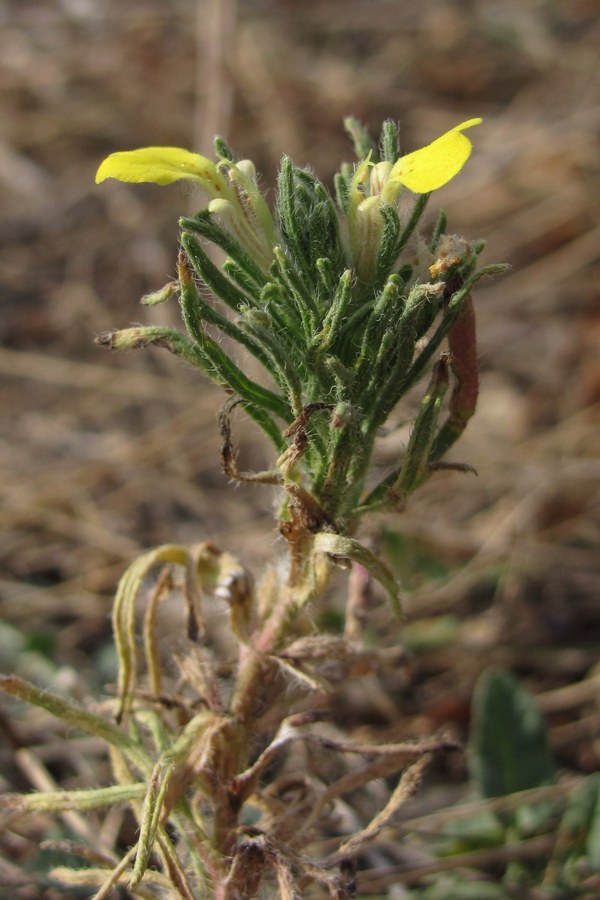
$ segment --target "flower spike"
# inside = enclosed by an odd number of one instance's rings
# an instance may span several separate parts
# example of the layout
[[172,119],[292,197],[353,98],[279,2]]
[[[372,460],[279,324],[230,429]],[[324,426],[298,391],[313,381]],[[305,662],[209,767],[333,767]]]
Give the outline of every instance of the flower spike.
[[273,260],[273,247],[277,240],[276,229],[269,209],[257,186],[254,167],[250,160],[242,160],[238,165],[222,157],[217,164],[201,155],[177,147],[151,147],[113,153],[102,162],[96,174],[96,184],[110,178],[131,183],[151,183],[167,185],[182,179],[192,180],[211,197],[208,210],[224,220],[227,229],[266,271]]
[[[371,159],[371,153],[356,166],[353,177],[348,182],[346,207],[349,241],[354,269],[362,282],[371,284],[376,276],[378,255],[384,232],[383,206],[396,207],[403,186],[417,194],[426,195],[447,183],[461,170],[471,153],[472,143],[462,132],[482,122],[482,118],[473,118],[456,126],[425,147],[400,157],[393,165],[389,159],[374,163]],[[407,226],[401,242],[396,249],[398,254],[415,226]],[[422,213],[423,205],[417,209],[417,218]]]

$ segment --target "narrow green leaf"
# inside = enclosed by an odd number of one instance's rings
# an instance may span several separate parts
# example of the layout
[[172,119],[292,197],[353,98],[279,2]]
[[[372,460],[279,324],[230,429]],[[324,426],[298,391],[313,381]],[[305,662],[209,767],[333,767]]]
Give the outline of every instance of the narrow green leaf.
[[26,702],[42,708],[55,717],[60,719],[73,727],[99,738],[131,755],[132,751],[138,754],[139,748],[129,735],[121,728],[100,716],[89,712],[65,698],[41,689],[35,685],[15,675],[0,676],[0,689]]
[[193,232],[205,238],[220,247],[253,281],[256,288],[260,289],[266,283],[266,274],[247,250],[228,232],[216,223],[209,210],[204,210],[192,217],[180,219],[179,224],[183,232]]
[[348,117],[344,119],[344,127],[353,142],[354,149],[357,159],[362,160],[371,154],[375,156],[377,152],[377,148],[374,141],[366,128],[359,120],[354,117]]
[[342,170],[334,175],[334,186],[337,204],[343,213],[347,212],[349,194],[352,175],[352,170],[348,167],[342,167]]
[[393,165],[398,159],[400,155],[399,138],[399,131],[397,123],[389,119],[383,123],[380,141],[381,159],[390,163]]
[[219,135],[216,135],[213,140],[213,144],[216,156],[231,162],[235,162],[235,155],[223,137]]
[[237,313],[241,307],[251,305],[251,298],[230,280],[222,274],[221,270],[211,261],[194,236],[188,232],[182,232],[181,242],[186,254],[198,276],[218,298]]
[[383,203],[380,212],[384,222],[383,229],[377,251],[377,259],[373,285],[376,290],[383,284],[388,277],[398,258],[401,227],[399,216],[396,207],[391,204]]
[[448,362],[443,356],[434,366],[431,380],[416,417],[398,478],[393,488],[400,498],[406,497],[420,485],[429,475],[428,461],[432,444],[434,438],[443,399],[448,386]]
[[[377,296],[373,308],[363,329],[361,348],[354,365],[358,383],[363,382],[373,370],[373,359],[380,346],[384,333],[389,332],[392,328],[404,303],[404,299],[401,295],[402,283],[398,276],[391,275],[381,293]],[[380,377],[379,384],[383,383]]]
[[50,812],[74,810],[83,811],[108,807],[125,802],[142,799],[147,792],[149,786],[145,783],[115,785],[103,788],[68,791],[39,792],[21,795],[15,794],[4,795],[3,802],[9,810],[28,812]]
[[586,841],[586,852],[591,865],[594,870],[600,870],[600,777],[595,780],[595,802],[589,829]]
[[332,298],[330,307],[324,319],[320,330],[314,339],[314,344],[319,346],[321,350],[326,351],[337,342],[352,298],[352,274],[351,270],[346,270],[340,278]]
[[533,697],[515,678],[509,671],[493,667],[482,675],[475,688],[473,699],[473,713],[471,747],[473,775],[484,797],[497,797],[552,783],[555,773],[555,766],[549,749],[546,725]]
[[398,384],[399,397],[407,391],[421,378],[435,353],[459,316],[463,302],[476,282],[485,275],[489,273],[487,267],[471,275],[465,282],[452,296],[449,301],[442,320],[424,348],[414,361],[404,377]]
[[319,288],[319,275],[316,263],[319,258],[329,259],[335,272],[340,275],[345,266],[345,257],[339,234],[339,221],[333,201],[327,189],[310,171],[294,166],[290,159],[285,157],[282,162],[278,183],[278,213],[280,230],[283,236],[287,252],[302,283],[307,285],[310,303]]
[[440,209],[438,213],[437,219],[433,229],[430,244],[430,249],[432,253],[435,253],[441,236],[446,233],[447,227],[447,216],[444,210]]

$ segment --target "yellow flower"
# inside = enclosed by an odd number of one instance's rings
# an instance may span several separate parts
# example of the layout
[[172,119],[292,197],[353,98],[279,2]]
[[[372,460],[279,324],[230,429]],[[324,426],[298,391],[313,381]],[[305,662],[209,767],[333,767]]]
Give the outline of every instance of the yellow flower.
[[482,118],[472,118],[456,126],[428,145],[402,157],[392,167],[387,184],[397,182],[407,187],[415,193],[428,193],[441,187],[458,174],[470,156],[472,148],[471,141],[461,132],[482,122]]
[[113,153],[102,162],[96,174],[96,184],[110,178],[131,183],[151,183],[166,185],[182,179],[193,180],[212,198],[208,208],[226,229],[230,231],[266,270],[273,258],[273,247],[276,241],[275,227],[268,207],[258,188],[253,164],[248,159],[236,163],[221,159],[218,164],[203,156],[176,147],[150,147]]
[[473,118],[458,125],[425,147],[403,156],[393,165],[388,162],[372,163],[369,157],[357,166],[350,187],[347,216],[348,220],[348,231],[354,267],[360,279],[367,283],[373,280],[377,259],[377,253],[383,231],[382,203],[395,205],[403,185],[414,193],[425,194],[441,187],[459,173],[469,157],[472,149],[471,142],[462,132],[482,122],[482,118]]
[[190,179],[199,181],[206,190],[214,196],[226,196],[228,192],[227,184],[214,163],[206,157],[178,148],[170,147],[150,147],[140,149],[113,153],[102,162],[96,174],[96,184],[111,177],[121,181],[135,183],[155,183],[161,185],[169,184],[181,179]]

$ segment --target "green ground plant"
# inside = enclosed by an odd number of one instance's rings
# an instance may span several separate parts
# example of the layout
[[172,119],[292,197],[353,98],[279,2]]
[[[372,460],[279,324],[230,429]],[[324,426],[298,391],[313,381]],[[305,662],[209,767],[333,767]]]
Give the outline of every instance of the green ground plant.
[[[123,576],[114,603],[113,626],[119,666],[117,695],[109,714],[85,709],[13,675],[2,679],[3,690],[106,742],[115,782],[108,787],[11,797],[12,812],[104,809],[128,803],[139,829],[135,844],[120,855],[89,854],[85,868],[55,868],[51,877],[70,888],[88,887],[99,900],[123,884],[135,896],[244,900],[255,897],[356,896],[355,865],[415,790],[432,755],[457,745],[442,736],[413,743],[356,743],[326,729],[332,664],[347,677],[377,670],[391,653],[365,645],[347,628],[336,635],[308,628],[306,613],[324,593],[335,568],[378,582],[388,595],[393,615],[401,615],[400,588],[384,560],[356,538],[363,519],[378,513],[404,509],[412,493],[443,468],[470,469],[444,460],[475,410],[478,393],[478,364],[472,291],[478,280],[503,268],[478,265],[482,245],[448,233],[443,211],[426,238],[421,222],[430,194],[458,174],[472,150],[464,132],[482,121],[471,118],[415,153],[400,155],[397,126],[386,121],[377,144],[355,119],[347,122],[359,163],[341,166],[333,196],[312,172],[283,159],[273,213],[260,191],[252,162],[237,159],[222,138],[215,141],[216,161],[177,148],[159,147],[114,154],[102,163],[97,178],[164,184],[189,179],[209,198],[205,208],[182,220],[177,279],[143,301],[149,305],[178,298],[185,332],[162,326],[137,326],[102,335],[99,343],[117,349],[163,346],[222,387],[228,397],[219,415],[222,467],[228,478],[277,488],[276,524],[287,550],[261,573],[250,572],[231,551],[203,542],[191,547],[163,545],[138,558]],[[397,406],[415,389],[421,392],[409,439],[396,466],[378,481],[371,460],[377,436]],[[326,784],[300,779],[293,785],[278,773],[279,760],[297,744],[360,762]],[[273,466],[257,473],[240,469],[232,433],[234,409],[239,406],[274,445]],[[341,833],[335,818],[344,797],[382,777],[397,778],[383,806],[351,833]],[[175,654],[162,645],[161,609],[179,600],[182,626]],[[212,638],[206,610],[220,604],[228,610],[228,646],[225,651]],[[264,378],[258,378],[250,356],[262,367]]]

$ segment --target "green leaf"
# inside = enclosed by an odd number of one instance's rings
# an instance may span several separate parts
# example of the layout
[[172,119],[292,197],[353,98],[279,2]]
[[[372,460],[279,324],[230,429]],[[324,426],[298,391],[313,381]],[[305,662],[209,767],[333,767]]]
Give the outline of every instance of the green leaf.
[[482,675],[475,688],[473,699],[473,713],[471,747],[473,775],[484,797],[496,797],[549,784],[554,780],[555,768],[548,744],[547,731],[543,717],[532,696],[508,671],[501,669],[489,669]]
[[77,728],[102,740],[130,755],[134,755],[137,761],[143,763],[140,749],[127,732],[98,715],[89,712],[70,700],[41,688],[15,675],[10,676],[0,676],[0,689],[26,702],[44,709],[56,718],[60,719],[72,727]]
[[311,296],[319,294],[319,275],[316,263],[319,258],[328,258],[334,271],[339,277],[345,268],[345,257],[339,233],[339,223],[334,203],[329,193],[319,180],[310,171],[295,167],[289,158],[284,157],[278,181],[278,224],[285,243],[286,250],[300,279],[307,287]]
[[594,870],[600,869],[600,780],[595,779],[595,802],[589,830],[586,841],[586,852],[590,863]]
[[179,224],[182,232],[198,234],[218,246],[245,271],[259,288],[265,284],[267,278],[261,267],[241,243],[232,235],[219,225],[208,210],[202,210],[191,218],[185,217],[180,219]]
[[353,142],[355,154],[359,160],[365,159],[370,154],[377,157],[377,148],[366,127],[357,119],[353,117],[348,117],[344,119],[344,127]]
[[392,120],[387,120],[383,123],[380,141],[381,159],[389,162],[393,165],[397,160],[400,155],[399,140],[399,128],[397,123]]
[[4,794],[3,802],[9,810],[32,812],[51,812],[73,810],[80,812],[108,807],[133,800],[142,800],[147,793],[148,787],[145,782],[131,784],[117,785],[101,788],[68,791],[40,792],[19,795],[15,794]]

